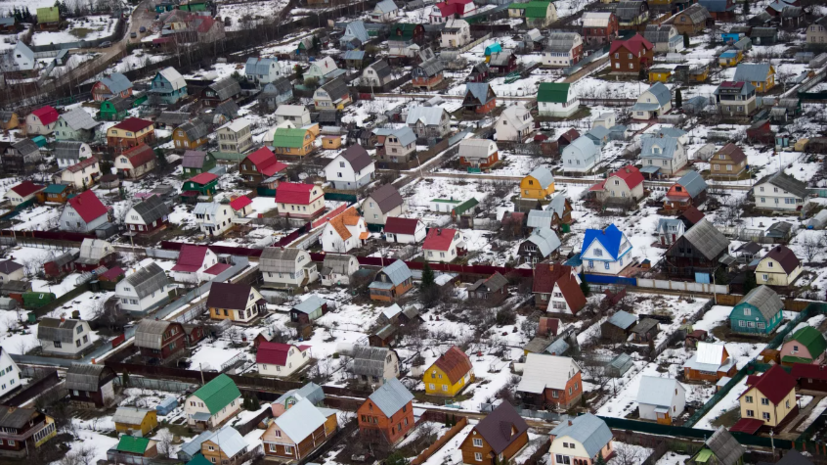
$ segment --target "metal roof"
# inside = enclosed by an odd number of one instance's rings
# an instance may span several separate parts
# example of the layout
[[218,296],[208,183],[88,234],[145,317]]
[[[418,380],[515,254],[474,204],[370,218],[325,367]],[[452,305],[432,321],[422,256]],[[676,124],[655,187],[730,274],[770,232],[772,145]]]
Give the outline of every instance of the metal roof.
[[385,360],[391,352],[391,348],[383,347],[355,346],[352,351],[353,362],[352,367],[353,374],[360,375],[382,377],[384,374]]
[[544,166],[539,166],[530,172],[528,176],[532,177],[537,180],[543,190],[547,188],[554,182],[554,178],[551,172],[548,167]]
[[221,100],[225,100],[241,93],[241,88],[239,83],[234,77],[228,77],[215,82],[208,87],[217,94],[217,98]]
[[351,261],[356,258],[352,255],[326,254],[323,263],[323,267],[329,269],[338,274],[349,275],[349,270]]
[[35,409],[31,408],[9,407],[11,406],[0,405],[0,427],[6,427],[20,429],[26,426],[31,419],[35,416],[37,412]]
[[278,60],[275,58],[267,58],[249,57],[245,63],[245,75],[269,75],[270,68],[276,64]]
[[411,125],[415,124],[421,120],[426,126],[437,126],[441,123],[443,115],[445,111],[442,107],[413,106],[415,107],[410,108],[406,119],[406,124]]
[[170,214],[169,208],[160,196],[154,195],[133,206],[133,210],[139,215],[148,226],[155,222]]
[[707,184],[701,175],[697,172],[693,170],[690,170],[677,181],[677,184],[682,185],[689,195],[693,198],[707,189]]
[[[287,273],[293,273],[305,266],[305,263],[297,263],[297,259],[301,254],[308,255],[304,250],[293,248],[286,248],[268,247],[263,250],[259,260],[259,264],[260,270],[264,272]],[[309,263],[309,256],[306,261]],[[304,258],[301,262],[305,262]]]
[[414,397],[397,378],[387,379],[382,386],[368,397],[383,413],[386,417],[390,417],[401,409],[408,403],[412,401]]
[[765,183],[771,184],[803,199],[808,197],[809,193],[806,187],[806,184],[789,175],[782,171],[775,172],[777,173],[766,176],[755,183],[755,185],[759,185]]
[[586,28],[603,28],[608,27],[609,22],[612,15],[612,12],[585,12],[582,17],[583,27]]
[[545,389],[552,389],[561,390],[565,389],[568,381],[577,373],[581,371],[580,367],[572,358],[540,354],[528,354],[526,360],[523,371],[523,377],[517,388],[517,392],[526,392],[538,394],[543,393]]
[[99,123],[94,120],[91,115],[81,108],[76,108],[60,116],[72,130],[85,130],[94,129]]
[[162,320],[144,319],[140,321],[135,333],[135,346],[157,350],[161,350],[163,345],[163,334],[172,323],[168,321]]
[[[370,40],[369,34],[367,30],[363,21],[353,21],[346,26],[344,34],[342,37],[345,41],[356,39],[364,44]],[[364,55],[364,52],[361,53]]]
[[540,226],[542,227],[537,227],[527,239],[527,241],[536,245],[543,257],[547,257],[561,246],[561,242],[556,233],[547,226]]
[[182,75],[173,67],[168,67],[163,69],[158,72],[167,82],[169,82],[173,90],[178,90],[186,87],[186,82]]
[[349,91],[347,86],[345,82],[341,77],[338,77],[328,82],[321,87],[327,93],[329,97],[332,102],[336,102],[344,98],[349,95]]
[[55,157],[58,159],[67,160],[71,160],[75,162],[79,161],[80,151],[84,144],[84,142],[64,140],[60,140],[55,143],[54,150]]
[[666,136],[661,137],[646,137],[642,139],[640,158],[645,159],[651,158],[658,159],[673,159],[678,149],[680,143],[678,138]]
[[109,242],[98,239],[85,238],[83,241],[80,248],[79,256],[77,261],[86,264],[97,264],[104,258],[116,252],[113,247]]
[[[204,439],[204,441],[210,441],[218,445],[221,452],[231,458],[244,451],[247,449],[247,443],[244,438],[236,429],[228,425],[215,432],[210,436]],[[284,415],[288,414],[286,411]]]
[[613,325],[623,329],[628,329],[635,325],[637,320],[635,316],[623,310],[620,310],[607,319],[608,322]]
[[169,280],[164,270],[154,262],[140,269],[126,277],[126,281],[132,286],[140,299],[159,291],[163,292],[169,283]]
[[777,293],[767,286],[763,285],[753,289],[743,297],[736,307],[746,304],[756,308],[768,323],[783,307],[783,303]]
[[311,435],[316,430],[324,425],[327,418],[309,399],[302,399],[291,407],[285,412],[275,419],[276,426],[288,437],[297,444],[302,442]]
[[391,184],[384,184],[370,194],[369,198],[376,202],[381,212],[386,213],[399,206],[404,204],[404,200],[396,187]]
[[672,407],[674,403],[675,393],[679,386],[685,394],[686,388],[674,378],[669,378],[653,376],[644,376],[640,383],[636,401],[640,404],[646,404],[661,407]]
[[293,306],[292,309],[297,310],[303,313],[310,314],[319,308],[327,304],[328,302],[317,295],[313,294],[300,303]]
[[70,319],[61,320],[57,318],[45,317],[39,321],[38,327],[37,338],[40,340],[55,341],[59,341],[63,343],[70,343],[74,341],[75,329],[77,325],[82,324],[82,320]]
[[608,444],[612,441],[613,435],[612,431],[602,419],[590,413],[586,413],[568,421],[563,421],[551,431],[550,435],[555,437],[555,441],[559,438],[566,437],[570,438],[583,446],[589,457],[595,457]]
[[721,465],[736,465],[744,454],[745,450],[740,444],[723,426],[719,426],[715,433],[705,442],[706,446],[716,457]]
[[128,425],[140,425],[147,414],[155,411],[151,409],[144,409],[133,407],[119,407],[113,416],[113,422]]
[[669,42],[671,38],[670,36],[675,36],[672,32],[673,26],[669,24],[659,25],[651,24],[646,26],[644,33],[644,37],[652,43],[658,43]]
[[552,222],[553,216],[555,212],[551,210],[541,210],[533,209],[529,211],[527,222],[527,226],[531,228],[537,228],[544,227],[549,228]]
[[767,63],[741,63],[737,65],[733,81],[738,82],[765,82],[770,74],[771,68],[771,64]]
[[72,363],[71,367],[67,370],[64,387],[69,390],[76,390],[81,391],[94,392],[98,390],[101,376],[103,372],[107,367],[103,365]]
[[397,286],[412,277],[412,273],[403,260],[397,260],[393,263],[385,267],[380,270],[387,275],[393,285]]
[[706,259],[711,260],[717,257],[728,250],[729,240],[710,222],[705,217],[683,234],[686,240],[702,253]]

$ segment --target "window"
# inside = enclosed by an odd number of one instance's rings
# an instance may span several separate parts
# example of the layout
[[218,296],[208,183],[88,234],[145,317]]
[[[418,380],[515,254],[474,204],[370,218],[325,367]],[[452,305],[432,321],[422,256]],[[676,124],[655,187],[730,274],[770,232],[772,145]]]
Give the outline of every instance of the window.
[[761,404],[764,405],[769,405],[769,399],[765,398],[762,398],[761,400]]
[[749,417],[754,417],[754,411],[752,410],[746,410],[746,416]]
[[555,463],[559,465],[570,465],[571,463],[571,458],[568,456],[564,456],[560,454],[556,454],[555,459]]
[[55,348],[61,348],[62,346],[60,341],[54,341],[53,343]]
[[751,314],[751,309],[747,308],[744,308],[743,311],[745,316],[750,316]]
[[481,462],[482,460],[482,454],[478,452],[477,451],[474,455],[475,461]]
[[483,447],[483,443],[482,439],[478,438],[474,438],[473,441],[473,446],[476,447]]
[[762,416],[765,421],[769,421],[771,420],[771,416],[769,412],[764,412],[763,411]]
[[751,396],[745,396],[745,402],[748,403],[753,403],[753,397]]

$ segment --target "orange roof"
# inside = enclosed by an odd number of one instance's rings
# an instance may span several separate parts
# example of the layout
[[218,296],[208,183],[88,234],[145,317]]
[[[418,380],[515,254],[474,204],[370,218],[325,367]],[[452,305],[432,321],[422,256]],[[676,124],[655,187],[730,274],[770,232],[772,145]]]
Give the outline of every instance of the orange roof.
[[333,227],[344,241],[353,236],[346,226],[356,226],[361,218],[354,207],[350,207],[341,214],[333,218],[329,223]]
[[469,357],[456,346],[452,346],[447,352],[437,359],[434,365],[444,372],[452,385],[456,383],[472,369],[472,365]]
[[364,240],[368,238],[369,237],[369,233],[366,231],[367,232],[362,232],[359,237],[360,240]]

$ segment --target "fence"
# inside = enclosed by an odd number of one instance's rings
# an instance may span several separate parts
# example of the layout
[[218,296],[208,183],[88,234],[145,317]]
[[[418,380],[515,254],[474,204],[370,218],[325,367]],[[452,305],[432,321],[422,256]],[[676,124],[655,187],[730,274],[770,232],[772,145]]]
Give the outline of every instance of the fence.
[[612,284],[619,285],[636,286],[638,281],[634,278],[623,277],[619,276],[601,275],[596,275],[584,273],[585,280],[590,283],[601,284]]
[[421,465],[437,451],[442,448],[445,444],[459,433],[468,423],[467,417],[462,417],[451,429],[438,439],[411,461],[411,465]]
[[33,383],[26,385],[24,389],[12,397],[3,402],[4,405],[20,407],[32,399],[36,397],[45,391],[51,388],[61,382],[55,369],[49,369],[49,373],[47,375]]
[[73,41],[75,42],[65,42],[56,44],[30,45],[29,47],[36,55],[56,51],[67,49],[78,49],[95,48],[106,42],[114,43],[120,39],[124,32],[124,21],[119,17],[115,25],[113,34],[96,39]]
[[728,285],[720,285],[691,282],[673,281],[637,278],[637,287],[659,289],[710,294],[729,294],[729,289]]
[[196,384],[164,379],[156,379],[130,375],[128,386],[124,386],[122,377],[116,377],[114,381],[116,385],[123,387],[130,387],[180,393],[187,392],[193,392],[201,386]]

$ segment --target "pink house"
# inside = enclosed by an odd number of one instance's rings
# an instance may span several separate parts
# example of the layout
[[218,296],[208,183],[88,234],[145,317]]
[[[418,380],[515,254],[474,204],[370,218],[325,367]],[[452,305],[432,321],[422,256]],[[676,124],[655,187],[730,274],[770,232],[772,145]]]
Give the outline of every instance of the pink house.
[[826,361],[825,351],[827,348],[827,342],[821,332],[814,328],[808,326],[800,329],[793,334],[781,347],[780,354],[782,364],[789,365],[796,363],[803,363],[820,365]]

